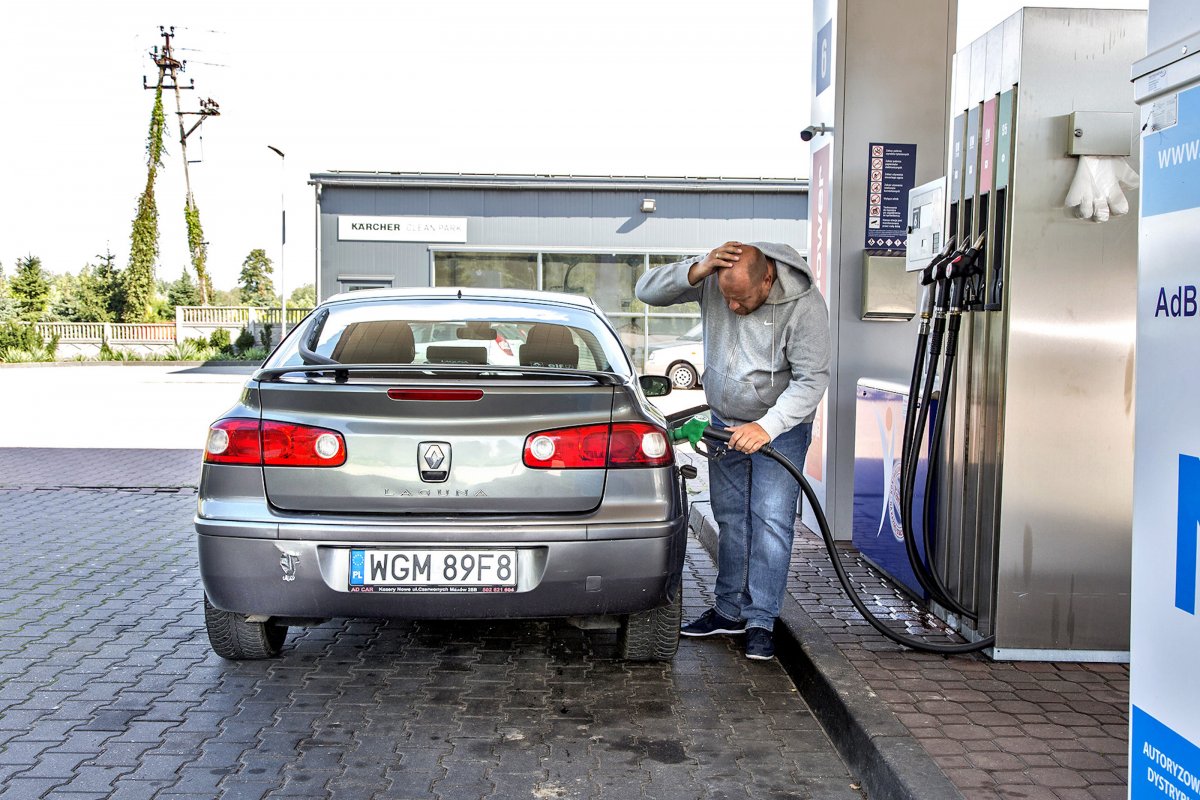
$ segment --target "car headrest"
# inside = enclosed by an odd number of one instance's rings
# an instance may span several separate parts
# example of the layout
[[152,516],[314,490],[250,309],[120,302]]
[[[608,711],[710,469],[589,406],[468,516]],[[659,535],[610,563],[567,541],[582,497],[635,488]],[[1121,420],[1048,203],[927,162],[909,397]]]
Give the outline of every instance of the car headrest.
[[520,349],[520,365],[525,366],[550,367],[572,369],[578,368],[579,351],[568,328],[560,325],[546,324],[535,324],[530,330],[525,342]]
[[430,345],[426,351],[426,358],[429,363],[485,365],[488,363],[487,347],[446,345]]
[[335,361],[348,364],[407,364],[413,361],[415,354],[414,334],[408,322],[399,319],[350,323],[344,330],[331,355]]

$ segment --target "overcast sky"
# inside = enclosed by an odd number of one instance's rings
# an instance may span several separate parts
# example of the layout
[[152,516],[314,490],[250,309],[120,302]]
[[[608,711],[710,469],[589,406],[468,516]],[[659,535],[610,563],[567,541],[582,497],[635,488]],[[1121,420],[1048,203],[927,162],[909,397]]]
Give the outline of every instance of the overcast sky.
[[[32,252],[53,272],[75,272],[109,247],[124,267],[136,201],[145,183],[145,139],[153,95],[141,85],[157,76],[147,51],[160,42],[158,25],[175,25],[177,57],[186,59],[184,111],[196,111],[199,98],[215,98],[222,112],[188,140],[192,185],[210,246],[209,266],[217,288],[232,288],[247,252],[261,246],[278,264],[281,191],[288,209],[287,287],[313,280],[313,203],[309,174],[329,170],[807,177],[809,153],[797,135],[809,122],[811,5],[793,0],[455,0],[342,2],[217,0],[167,5],[158,0],[40,0],[6,4],[0,35],[0,177],[0,265],[11,276],[17,259]],[[188,262],[183,223],[184,191],[173,94],[164,94],[169,126],[166,162],[156,185],[161,231],[159,276],[174,281]],[[973,40],[1020,7],[1014,0],[960,0],[959,44]],[[1065,1],[1053,5],[1145,7],[1145,0]],[[267,144],[287,153],[284,166]]]

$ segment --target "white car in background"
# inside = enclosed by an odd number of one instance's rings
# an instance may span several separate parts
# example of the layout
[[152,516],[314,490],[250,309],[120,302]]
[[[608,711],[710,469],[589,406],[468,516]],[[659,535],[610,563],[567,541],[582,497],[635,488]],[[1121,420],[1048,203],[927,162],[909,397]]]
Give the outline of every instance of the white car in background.
[[677,338],[648,346],[644,374],[651,375],[662,375],[669,378],[675,389],[692,389],[700,386],[700,378],[704,369],[704,355],[702,339],[702,325],[699,323]]
[[415,351],[415,363],[486,364],[503,365],[519,365],[519,349],[525,338],[525,332],[516,326],[503,324],[483,325],[452,321],[440,322],[412,322],[411,327],[414,335]]

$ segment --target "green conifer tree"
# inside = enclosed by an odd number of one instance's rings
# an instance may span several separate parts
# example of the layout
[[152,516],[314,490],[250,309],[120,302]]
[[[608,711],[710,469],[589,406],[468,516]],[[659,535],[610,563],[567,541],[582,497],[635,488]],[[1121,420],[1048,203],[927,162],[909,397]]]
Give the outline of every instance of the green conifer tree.
[[258,248],[252,250],[244,260],[239,278],[240,297],[243,304],[261,306],[272,306],[275,301],[275,292],[271,278],[273,266],[264,249]]
[[39,257],[30,255],[25,258],[18,260],[16,272],[8,284],[8,290],[16,305],[18,317],[26,322],[35,322],[41,319],[49,306],[51,290],[49,278],[43,269]]
[[150,121],[147,148],[148,175],[145,188],[139,199],[131,234],[131,248],[128,266],[124,272],[122,284],[124,299],[121,317],[126,322],[149,321],[153,316],[155,262],[159,253],[158,215],[154,192],[157,171],[162,165],[164,122],[161,74]]

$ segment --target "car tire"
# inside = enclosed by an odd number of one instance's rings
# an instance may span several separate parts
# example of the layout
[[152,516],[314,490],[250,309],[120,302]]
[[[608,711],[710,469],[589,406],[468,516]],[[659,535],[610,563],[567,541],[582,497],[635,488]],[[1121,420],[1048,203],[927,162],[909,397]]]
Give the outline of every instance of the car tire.
[[218,656],[227,660],[258,660],[276,657],[280,652],[288,631],[288,626],[265,622],[247,622],[244,615],[218,609],[205,596],[204,601],[205,622],[211,647]]
[[673,388],[683,390],[696,388],[698,381],[698,375],[696,369],[691,365],[685,362],[677,362],[670,367],[667,371],[667,375],[671,381]]
[[682,587],[678,587],[673,600],[665,606],[628,615],[622,621],[619,637],[620,656],[627,661],[670,661],[678,649],[682,616]]

